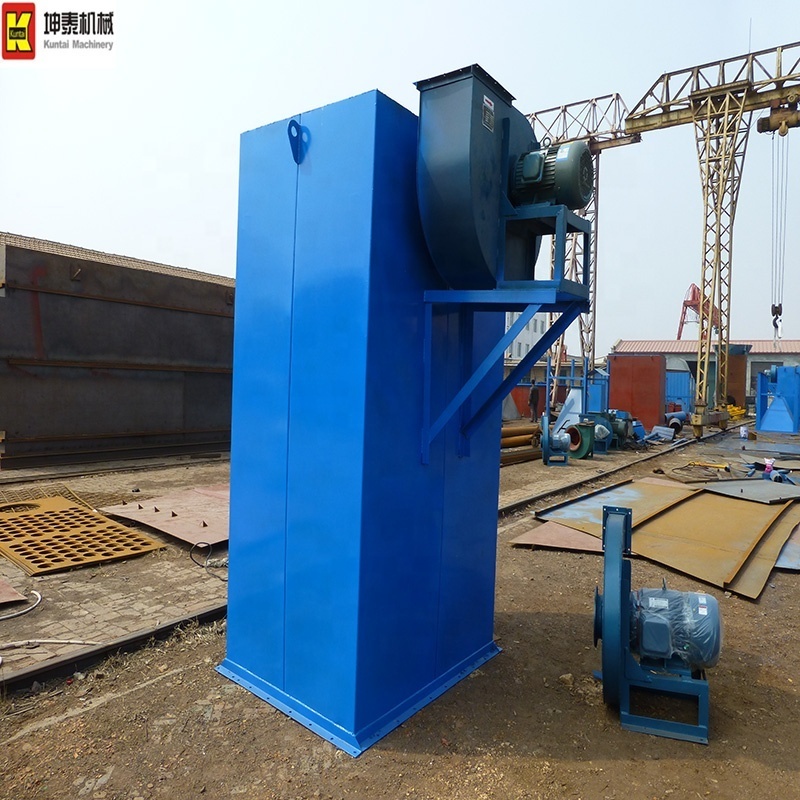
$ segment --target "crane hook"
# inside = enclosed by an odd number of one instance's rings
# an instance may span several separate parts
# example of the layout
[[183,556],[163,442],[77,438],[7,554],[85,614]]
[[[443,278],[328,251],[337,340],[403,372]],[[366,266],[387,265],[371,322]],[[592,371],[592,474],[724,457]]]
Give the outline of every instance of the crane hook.
[[782,303],[772,304],[771,311],[773,318],[772,322],[774,330],[774,339],[782,339]]

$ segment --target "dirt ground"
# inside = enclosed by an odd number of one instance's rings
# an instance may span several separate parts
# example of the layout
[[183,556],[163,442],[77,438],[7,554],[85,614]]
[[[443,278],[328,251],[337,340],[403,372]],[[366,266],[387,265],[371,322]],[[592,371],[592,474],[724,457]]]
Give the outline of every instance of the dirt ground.
[[[190,628],[130,655],[112,657],[81,674],[0,699],[0,799],[85,798],[108,800],[167,798],[411,798],[468,800],[514,798],[603,800],[607,798],[800,798],[800,574],[774,571],[758,603],[746,601],[642,560],[633,563],[633,586],[659,586],[665,576],[671,588],[709,592],[719,599],[725,634],[720,664],[709,672],[711,695],[711,733],[708,747],[621,730],[616,713],[603,704],[601,687],[591,676],[600,665],[600,652],[592,646],[593,592],[603,579],[600,556],[512,547],[509,541],[534,523],[528,508],[499,520],[496,604],[496,638],[503,652],[354,760],[213,670],[224,655],[224,623]],[[538,461],[501,470],[501,492],[536,492],[573,482],[582,473],[607,483],[660,469],[668,474],[688,461],[714,452],[711,445],[692,446],[639,464],[623,473],[604,476],[610,462],[599,459],[580,468],[545,468]]]

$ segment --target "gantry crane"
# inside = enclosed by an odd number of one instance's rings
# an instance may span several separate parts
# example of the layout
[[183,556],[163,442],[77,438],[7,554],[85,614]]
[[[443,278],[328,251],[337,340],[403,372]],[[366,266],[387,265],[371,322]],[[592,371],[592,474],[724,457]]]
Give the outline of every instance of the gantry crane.
[[[695,410],[691,422],[698,438],[707,424],[726,425],[729,329],[733,226],[752,113],[756,110],[770,109],[770,115],[758,131],[777,130],[783,133],[800,123],[797,106],[800,89],[800,42],[661,75],[625,120],[625,132],[629,135],[690,123],[694,124],[705,208],[703,248]],[[708,407],[709,367],[713,343],[717,350],[717,377],[711,411]],[[716,306],[720,315],[716,342],[712,342],[712,309]]]
[[[594,364],[595,352],[596,292],[600,154],[607,149],[640,142],[640,134],[625,134],[624,122],[629,110],[619,94],[615,93],[533,113],[527,116],[539,140],[553,145],[576,141],[586,141],[593,157],[594,175],[594,189],[592,201],[579,213],[591,221],[592,231],[590,240],[589,271],[590,311],[579,318],[581,353],[584,363]],[[567,244],[565,276],[576,281],[583,264],[583,236],[569,235]],[[552,349],[554,374],[559,374],[565,350],[563,334]],[[553,383],[553,392],[558,384]],[[551,250],[551,260],[555,256]]]

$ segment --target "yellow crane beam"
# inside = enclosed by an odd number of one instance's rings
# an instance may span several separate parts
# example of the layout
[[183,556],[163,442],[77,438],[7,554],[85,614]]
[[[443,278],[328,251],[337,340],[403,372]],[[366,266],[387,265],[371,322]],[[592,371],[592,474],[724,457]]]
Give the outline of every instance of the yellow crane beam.
[[[800,93],[800,42],[798,42],[661,75],[625,119],[625,134],[632,135],[688,123],[694,124],[704,203],[704,228],[702,256],[700,319],[695,409],[691,422],[698,438],[707,424],[717,424],[724,428],[727,421],[727,386],[733,227],[752,114],[754,110],[772,109],[770,118],[783,133],[797,119],[793,116]],[[709,397],[711,356],[715,349],[716,353],[716,378],[713,395]],[[720,322],[716,338],[712,336],[713,327],[710,312],[717,305]]]
[[624,127],[627,134],[635,134],[695,122],[696,106],[706,96],[729,94],[742,95],[742,113],[775,107],[788,102],[796,102],[800,88],[800,42],[772,48],[661,75],[627,116]]

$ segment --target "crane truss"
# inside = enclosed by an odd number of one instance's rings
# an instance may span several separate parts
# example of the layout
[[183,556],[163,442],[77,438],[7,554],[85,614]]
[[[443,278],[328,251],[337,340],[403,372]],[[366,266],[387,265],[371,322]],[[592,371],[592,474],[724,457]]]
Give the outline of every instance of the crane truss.
[[[704,223],[696,407],[692,422],[696,435],[700,435],[705,425],[715,422],[724,427],[727,415],[723,408],[727,397],[728,358],[733,225],[752,111],[771,108],[771,115],[796,108],[800,86],[800,42],[661,75],[625,120],[625,132],[632,134],[690,123],[694,124],[704,200]],[[709,413],[709,368],[713,346],[717,351],[717,379],[712,400],[714,411]],[[720,323],[716,341],[712,340],[712,323],[710,312],[716,302],[719,311]]]
[[[725,422],[719,414],[727,405],[728,345],[730,338],[730,297],[734,220],[752,112],[743,112],[746,93],[736,94],[729,92],[720,97],[712,96],[697,101],[694,109],[696,141],[705,209],[702,255],[702,298],[715,298],[719,320],[715,342],[713,338],[713,318],[710,312],[713,304],[700,303],[698,346],[697,388],[695,414],[699,419],[692,424],[705,425],[710,421]],[[709,419],[706,402],[709,395],[709,374],[710,355],[715,348],[717,371],[712,404],[718,415],[717,420]]]

